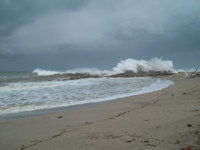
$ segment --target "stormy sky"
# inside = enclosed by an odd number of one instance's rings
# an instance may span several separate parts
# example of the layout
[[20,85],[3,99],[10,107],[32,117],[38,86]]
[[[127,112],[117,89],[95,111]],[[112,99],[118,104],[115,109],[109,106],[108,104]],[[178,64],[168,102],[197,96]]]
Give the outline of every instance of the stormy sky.
[[175,68],[187,68],[196,67],[200,68],[200,0],[0,0],[0,71],[31,71],[36,68],[56,70],[65,70],[80,67],[96,67],[102,69],[109,69],[115,66],[120,60],[128,58],[140,59],[144,59],[148,60],[154,57],[160,57],[164,59],[173,60]]

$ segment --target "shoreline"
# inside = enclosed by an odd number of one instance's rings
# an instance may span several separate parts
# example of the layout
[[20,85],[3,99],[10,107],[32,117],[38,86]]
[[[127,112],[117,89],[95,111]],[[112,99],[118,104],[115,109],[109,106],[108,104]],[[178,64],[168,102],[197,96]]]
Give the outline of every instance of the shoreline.
[[[167,79],[164,81],[173,82],[173,83],[168,83],[167,87],[160,87],[156,89],[154,89],[155,87],[151,88],[153,84],[147,87],[145,87],[145,91],[141,89],[142,90],[132,93],[125,93],[121,95],[117,95],[105,98],[95,99],[97,100],[92,100],[91,102],[86,100],[79,103],[66,106],[62,106],[45,108],[37,109],[28,111],[14,112],[2,114],[0,114],[0,122],[4,122],[12,120],[22,119],[30,117],[34,117],[42,115],[46,115],[56,113],[63,112],[75,109],[75,110],[77,109],[89,107],[102,103],[104,103],[106,102],[120,99],[134,96],[144,94],[162,90],[174,84],[174,82],[174,81],[169,78],[171,77],[148,77],[150,78],[162,80],[163,79]],[[127,77],[130,78],[135,78],[133,77]],[[136,78],[138,78],[137,76]],[[142,76],[141,78],[143,78]],[[164,82],[163,80],[162,82]]]
[[12,149],[21,150],[27,149],[34,150],[50,149],[54,150],[79,149],[97,149],[95,150],[106,149],[114,150],[123,149],[174,149],[179,149],[189,147],[192,149],[196,149],[200,148],[200,123],[199,119],[200,115],[200,78],[196,77],[196,78],[185,79],[181,74],[178,77],[168,77],[176,83],[162,90],[124,98],[108,101],[94,105],[90,107],[85,107],[78,109],[74,109],[67,111],[16,120],[0,122],[0,149],[8,150]]
[[[93,102],[89,103],[79,104],[68,106],[59,107],[51,108],[47,108],[35,110],[15,113],[8,114],[4,114],[0,115],[0,123],[3,122],[18,120],[23,119],[35,117],[46,115],[49,115],[57,113],[65,112],[73,110],[76,110],[89,107],[92,107],[99,104],[107,102],[108,101],[102,101],[100,102]],[[110,101],[114,101],[112,100],[107,100]]]

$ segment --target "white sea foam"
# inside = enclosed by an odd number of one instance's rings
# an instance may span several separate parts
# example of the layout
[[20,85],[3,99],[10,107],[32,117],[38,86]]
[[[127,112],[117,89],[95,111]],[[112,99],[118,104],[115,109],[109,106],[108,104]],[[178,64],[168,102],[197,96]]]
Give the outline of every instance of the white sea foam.
[[114,72],[118,73],[122,73],[126,71],[132,71],[136,73],[141,72],[157,71],[161,71],[174,72],[172,73],[176,72],[174,68],[173,67],[173,62],[169,60],[165,60],[157,58],[154,58],[148,61],[144,60],[138,60],[129,58],[125,60],[123,60],[117,64],[117,66],[113,68]]
[[33,72],[34,73],[38,74],[36,75],[44,76],[51,75],[62,74],[66,74],[70,73],[68,74],[73,73],[71,74],[80,73],[87,73],[91,75],[109,75],[113,74],[113,71],[103,70],[102,70],[95,68],[78,68],[65,71],[57,71],[47,70],[36,68],[38,69],[34,69]]
[[78,68],[70,70],[64,71],[55,71],[39,69],[38,68],[33,71],[33,73],[35,73],[38,75],[52,75],[56,74],[73,73],[88,73],[92,75],[110,75],[119,73],[123,73],[127,71],[132,71],[136,73],[140,72],[159,71],[165,71],[169,72],[176,73],[176,71],[173,67],[173,62],[169,60],[164,60],[161,58],[159,58],[155,57],[157,58],[152,58],[152,59],[148,61],[146,60],[138,60],[130,58],[126,59],[127,60],[122,60],[111,70],[102,70],[95,68]]
[[51,75],[59,74],[63,74],[65,72],[54,71],[50,70],[46,70],[38,68],[37,68],[33,70],[33,74],[34,73],[38,75],[44,76]]
[[[159,90],[173,84],[173,82],[168,80],[163,79],[147,78],[149,77],[143,78],[91,78],[76,80],[70,80],[60,81],[56,80],[50,81],[38,80],[36,83],[32,78],[32,73],[22,80],[18,79],[15,79],[16,73],[12,80],[2,80],[6,83],[0,86],[0,114],[6,114],[48,108],[68,106],[109,100],[130,96]],[[62,71],[57,71],[38,69],[36,69],[32,72],[41,76],[45,76],[58,74],[73,73],[88,73],[92,75],[109,75],[126,72],[127,71],[139,72],[158,71],[164,71],[177,72],[173,67],[172,61],[155,58],[148,61],[144,60],[138,60],[129,58],[121,61],[110,71],[106,70],[100,70],[96,68],[79,68],[70,70]],[[30,76],[30,81],[27,77]]]
[[113,74],[113,71],[103,70],[102,70],[95,68],[78,68],[74,69],[65,71],[65,73],[89,73],[91,75],[109,75]]
[[81,104],[110,100],[128,96],[130,96],[150,92],[162,89],[167,87],[173,84],[171,80],[150,78],[146,77],[147,78],[92,78],[77,80],[55,81],[47,82],[49,81],[37,82],[24,82],[10,83],[6,86],[0,87],[0,114],[6,114],[26,111],[30,111],[39,109],[59,107]]

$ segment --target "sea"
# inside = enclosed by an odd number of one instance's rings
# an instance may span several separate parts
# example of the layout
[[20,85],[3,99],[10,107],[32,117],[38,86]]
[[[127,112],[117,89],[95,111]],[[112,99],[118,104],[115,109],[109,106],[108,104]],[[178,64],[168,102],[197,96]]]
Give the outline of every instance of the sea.
[[[132,77],[126,78],[122,77],[114,78],[108,76],[112,74],[120,73],[120,69],[124,72],[123,64],[128,65],[123,61],[110,71],[101,71],[97,69],[81,69],[69,70],[64,72],[36,69],[30,72],[7,72],[0,73],[0,121],[8,120],[10,118],[17,118],[28,116],[32,114],[36,114],[38,115],[55,111],[62,111],[73,106],[79,106],[87,104],[93,104],[99,102],[103,102],[120,98],[141,94],[155,91],[160,90],[169,86],[173,84],[173,81],[166,79],[162,78],[144,77]],[[64,74],[68,73],[78,73],[97,74],[102,77],[79,78],[81,79],[72,80],[65,78]],[[141,69],[141,66],[138,68]]]

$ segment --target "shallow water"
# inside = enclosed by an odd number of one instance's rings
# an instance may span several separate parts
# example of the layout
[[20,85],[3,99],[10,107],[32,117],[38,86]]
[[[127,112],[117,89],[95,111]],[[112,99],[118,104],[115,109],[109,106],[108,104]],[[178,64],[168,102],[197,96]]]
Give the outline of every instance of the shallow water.
[[[152,78],[148,77],[126,78],[110,78],[106,77],[100,78],[91,78],[75,80],[56,80],[50,81],[44,80],[45,78],[44,76],[42,80],[33,81],[31,80],[34,75],[31,74],[22,76],[20,75],[21,78],[16,77],[10,77],[5,80],[0,87],[0,114],[6,114],[37,110],[40,109],[60,107],[70,106],[79,104],[83,104],[111,100],[123,97],[135,95],[154,91],[162,89],[167,87],[173,83],[172,81],[164,79]],[[9,82],[13,80],[16,82]]]

